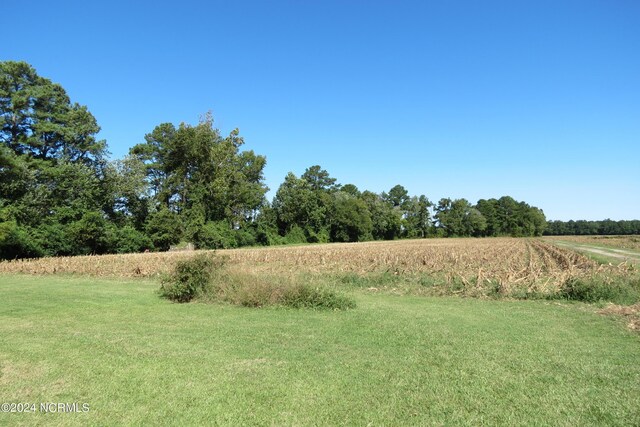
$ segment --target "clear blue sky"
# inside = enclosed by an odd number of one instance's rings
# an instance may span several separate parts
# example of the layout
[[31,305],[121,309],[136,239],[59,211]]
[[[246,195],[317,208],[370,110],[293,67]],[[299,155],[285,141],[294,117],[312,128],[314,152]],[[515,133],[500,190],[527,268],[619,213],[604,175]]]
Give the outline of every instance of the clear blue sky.
[[199,116],[210,110],[224,134],[237,126],[246,140],[245,147],[267,156],[266,181],[273,195],[289,170],[299,175],[309,166],[319,164],[341,183],[380,192],[402,183],[412,195],[426,194],[433,202],[442,197],[477,199],[508,195],[542,208],[550,219],[640,219],[640,0],[520,1],[219,1],[131,2],[6,1],[3,5],[3,35],[0,60],[26,60],[43,76],[63,85],[73,100],[87,106],[99,122],[113,158],[122,157],[160,122],[197,123]]

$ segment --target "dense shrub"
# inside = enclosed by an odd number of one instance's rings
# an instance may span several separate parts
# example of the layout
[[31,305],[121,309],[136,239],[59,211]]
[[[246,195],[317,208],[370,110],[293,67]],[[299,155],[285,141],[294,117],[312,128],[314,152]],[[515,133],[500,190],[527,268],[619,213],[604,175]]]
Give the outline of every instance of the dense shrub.
[[106,220],[100,212],[88,211],[83,214],[81,219],[70,224],[67,228],[68,235],[74,243],[75,250],[76,254],[103,254],[109,251],[109,236],[115,226]]
[[242,281],[231,288],[227,288],[219,294],[228,302],[247,307],[262,307],[276,305],[299,309],[303,308],[312,309],[344,310],[353,308],[357,305],[353,299],[339,294],[329,289],[319,288],[300,283],[284,283],[268,279],[254,280],[246,276]]
[[285,244],[294,244],[307,243],[307,237],[304,231],[300,226],[294,225],[284,237]]
[[633,280],[620,278],[615,281],[611,281],[608,283],[601,279],[583,279],[573,278],[566,281],[557,296],[565,299],[588,302],[594,302],[605,301],[620,304],[632,304],[640,301],[640,281],[637,279]]
[[258,226],[255,231],[255,235],[256,243],[265,246],[285,245],[285,238],[278,234],[277,230],[273,229],[263,226]]
[[30,237],[25,229],[17,225],[15,221],[9,221],[5,222],[0,222],[0,259],[30,258],[44,256],[44,250]]
[[330,310],[343,310],[355,308],[356,305],[354,299],[338,294],[330,289],[316,288],[303,284],[299,284],[286,289],[282,296],[282,305],[294,308],[329,309]]
[[169,249],[171,245],[179,243],[184,232],[180,217],[175,213],[164,208],[151,215],[146,225],[146,233],[151,239],[155,248],[161,250],[165,251]]
[[236,277],[235,283],[230,287],[226,287],[223,292],[218,294],[221,300],[246,307],[253,307],[255,308],[276,305],[281,298],[284,287],[279,285],[274,285],[271,281],[259,280],[255,278],[243,276],[239,278]]
[[325,229],[321,229],[320,231],[316,232],[312,230],[307,230],[306,234],[307,236],[307,241],[310,243],[326,243],[330,242],[330,236],[329,231]]
[[253,230],[249,228],[242,228],[234,231],[234,238],[235,236],[236,247],[253,246],[257,244],[256,236]]
[[193,236],[193,242],[198,249],[225,249],[234,248],[238,246],[234,230],[233,231],[227,221],[209,221],[198,229]]
[[161,296],[177,302],[188,302],[200,295],[211,289],[212,280],[216,271],[221,269],[224,264],[224,258],[215,258],[209,254],[198,254],[192,258],[178,261],[175,266],[173,272],[163,279],[160,291]]
[[141,252],[147,249],[153,249],[153,242],[147,235],[137,230],[133,227],[128,225],[121,228],[118,228],[114,230],[110,237],[110,252],[121,253]]
[[76,245],[71,234],[71,227],[57,222],[52,224],[42,224],[38,227],[30,230],[30,236],[37,246],[42,247],[45,256],[61,256],[76,255],[79,248]]
[[221,257],[215,257],[210,254],[200,254],[188,259],[178,261],[171,274],[164,278],[160,290],[161,296],[177,302],[188,302],[196,298],[206,302],[224,302],[249,307],[282,306],[294,308],[345,310],[355,307],[355,300],[339,294],[330,289],[315,287],[305,283],[301,283],[291,278],[285,280],[281,277],[260,276],[224,269],[225,259]]

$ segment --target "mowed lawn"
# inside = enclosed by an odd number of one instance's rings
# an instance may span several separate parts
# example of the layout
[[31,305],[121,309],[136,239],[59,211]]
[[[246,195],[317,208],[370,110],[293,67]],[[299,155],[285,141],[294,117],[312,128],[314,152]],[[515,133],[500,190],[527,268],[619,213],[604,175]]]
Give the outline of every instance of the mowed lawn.
[[0,413],[0,425],[111,425],[126,424],[149,425],[344,425],[640,425],[640,337],[613,319],[601,316],[588,307],[539,301],[497,301],[455,298],[432,298],[356,293],[358,308],[343,313],[287,309],[253,309],[221,305],[174,304],[157,297],[155,282],[104,280],[77,277],[1,275],[0,280],[0,402],[39,403],[43,402],[88,403],[91,407],[87,413]]

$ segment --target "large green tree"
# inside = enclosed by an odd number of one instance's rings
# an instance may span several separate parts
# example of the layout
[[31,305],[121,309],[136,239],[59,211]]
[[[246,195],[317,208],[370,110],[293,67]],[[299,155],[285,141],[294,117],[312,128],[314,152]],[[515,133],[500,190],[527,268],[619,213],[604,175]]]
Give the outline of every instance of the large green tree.
[[524,202],[519,202],[509,196],[504,196],[499,199],[482,199],[477,202],[476,207],[486,219],[487,225],[484,235],[493,236],[509,235],[512,236],[541,236],[547,225],[545,216],[542,210],[531,206]]
[[402,215],[402,211],[384,199],[381,195],[368,191],[363,191],[360,197],[365,203],[371,215],[372,227],[372,237],[377,240],[392,240],[401,237],[403,220]]
[[409,194],[405,187],[398,184],[391,188],[388,193],[383,192],[381,196],[385,201],[389,202],[392,206],[397,207],[404,208],[406,203],[410,200]]
[[318,165],[314,165],[306,169],[301,178],[307,182],[312,190],[315,191],[325,190],[328,191],[337,189],[340,185],[336,185],[336,179],[331,177],[329,173]]
[[0,61],[0,258],[51,255],[137,251],[154,248],[164,250],[182,240],[192,241],[198,247],[234,247],[246,245],[303,242],[348,241],[425,237],[435,232],[448,236],[541,235],[548,225],[551,232],[588,234],[610,232],[630,233],[638,229],[637,222],[589,221],[547,222],[542,210],[507,196],[497,199],[481,200],[474,206],[464,199],[443,199],[435,206],[423,195],[414,197],[400,184],[381,194],[360,190],[353,184],[342,185],[319,165],[309,166],[299,178],[290,172],[278,189],[272,204],[267,203],[263,172],[267,159],[249,150],[242,151],[244,141],[237,129],[224,136],[215,128],[210,114],[205,115],[197,125],[162,123],[145,136],[144,142],[133,147],[125,159],[106,161],[106,142],[96,139],[100,128],[87,107],[72,102],[63,87],[39,75],[25,62]]
[[439,227],[444,231],[445,236],[481,236],[487,227],[486,220],[480,211],[474,207],[465,199],[455,199],[443,198],[437,204],[435,217],[438,222]]
[[405,208],[405,232],[408,237],[413,238],[417,237],[424,238],[428,235],[432,225],[430,209],[433,205],[424,194],[418,197],[414,196],[404,202]]
[[74,162],[79,161],[94,164],[104,157],[107,142],[95,138],[100,129],[95,118],[86,107],[71,102],[62,86],[38,75],[33,67],[24,62],[7,61],[0,63],[0,141],[19,155],[24,155],[36,159],[56,159]]
[[346,192],[338,191],[333,198],[333,207],[331,211],[330,224],[330,233],[331,241],[338,242],[353,242],[371,240],[372,238],[373,224],[371,218],[371,214],[364,201]]
[[[104,218],[105,208],[111,204],[111,196],[104,184],[106,141],[97,140],[96,136],[100,129],[96,120],[86,107],[71,102],[62,86],[38,75],[33,67],[24,62],[7,61],[0,63],[0,205],[2,221],[14,224],[18,233],[4,233],[13,235],[13,256],[30,256],[36,253],[52,255],[74,251],[72,243],[77,234],[73,230],[89,223],[88,218]],[[15,246],[16,236],[29,236],[29,247],[22,252]],[[85,251],[103,251],[105,245],[76,245],[79,254]]]
[[209,113],[195,126],[182,123],[177,127],[169,123],[161,124],[145,137],[145,143],[134,146],[130,153],[145,164],[147,180],[153,200],[152,210],[166,209],[179,215],[189,238],[199,233],[206,223],[226,221],[228,229],[240,229],[249,225],[254,219],[265,200],[264,195],[268,189],[264,183],[263,170],[267,159],[250,151],[240,151],[244,141],[237,129],[224,138],[214,126],[212,117]]
[[273,201],[273,208],[276,213],[278,226],[281,234],[286,235],[296,228],[300,228],[309,237],[316,235],[326,230],[329,213],[331,208],[330,204],[331,198],[325,191],[323,187],[316,186],[315,191],[312,185],[306,178],[298,178],[290,171],[277,191]]

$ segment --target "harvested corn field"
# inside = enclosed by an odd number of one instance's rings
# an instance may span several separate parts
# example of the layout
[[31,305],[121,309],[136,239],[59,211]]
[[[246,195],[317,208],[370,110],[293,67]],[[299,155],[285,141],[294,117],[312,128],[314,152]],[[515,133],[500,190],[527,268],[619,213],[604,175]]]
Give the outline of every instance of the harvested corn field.
[[598,246],[602,246],[617,249],[640,251],[640,236],[635,235],[617,236],[549,236],[544,239],[551,240],[573,242],[579,244],[586,244]]
[[[234,270],[257,275],[319,275],[354,274],[364,276],[372,274],[388,274],[404,277],[432,277],[448,283],[460,281],[465,287],[490,288],[508,294],[511,287],[516,286],[543,293],[557,287],[571,278],[603,274],[607,276],[626,274],[632,267],[626,264],[605,266],[568,249],[564,249],[539,239],[488,238],[484,239],[436,239],[346,244],[334,244],[227,250],[219,250],[216,254],[227,257],[229,267]],[[192,256],[194,252],[176,252],[49,258],[0,262],[0,272],[15,272],[37,274],[74,273],[94,276],[153,277],[168,271],[177,260]]]

